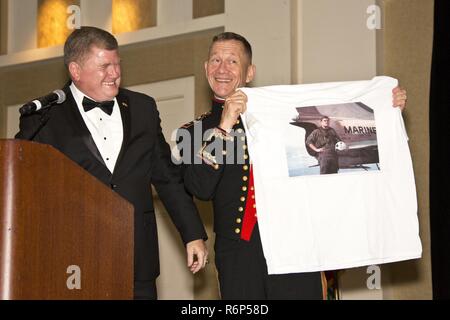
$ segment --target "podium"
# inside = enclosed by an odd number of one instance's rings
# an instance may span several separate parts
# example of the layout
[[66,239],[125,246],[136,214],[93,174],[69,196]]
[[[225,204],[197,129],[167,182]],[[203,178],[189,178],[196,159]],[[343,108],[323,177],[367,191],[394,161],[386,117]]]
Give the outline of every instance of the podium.
[[38,143],[18,140],[0,140],[0,299],[133,299],[133,234],[134,229],[133,206],[60,152],[51,146]]

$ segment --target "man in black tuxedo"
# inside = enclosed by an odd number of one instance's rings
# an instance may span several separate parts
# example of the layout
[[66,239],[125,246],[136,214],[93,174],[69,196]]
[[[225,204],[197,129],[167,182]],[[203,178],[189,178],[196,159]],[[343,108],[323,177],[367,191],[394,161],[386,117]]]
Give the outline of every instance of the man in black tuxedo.
[[109,32],[93,27],[83,27],[74,31],[67,39],[64,48],[64,62],[68,69],[72,81],[63,88],[67,98],[64,104],[20,118],[20,130],[16,138],[27,139],[51,145],[58,149],[105,184],[134,205],[134,299],[157,299],[155,280],[159,274],[159,261],[157,232],[151,185],[153,184],[186,245],[188,266],[194,274],[206,265],[208,253],[204,241],[207,237],[192,198],[185,191],[179,168],[172,164],[170,149],[163,136],[159,116],[154,99],[146,95],[120,88],[121,72],[117,41]]

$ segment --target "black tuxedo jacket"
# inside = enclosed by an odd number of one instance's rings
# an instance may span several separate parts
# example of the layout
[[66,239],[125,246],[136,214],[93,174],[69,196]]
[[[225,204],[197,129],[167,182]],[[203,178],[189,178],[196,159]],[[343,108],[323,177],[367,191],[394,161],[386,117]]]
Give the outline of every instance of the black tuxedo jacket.
[[16,137],[22,139],[30,136],[30,133],[38,127],[42,116],[48,117],[48,121],[37,134],[33,141],[49,144],[58,149],[79,165],[134,205],[134,270],[135,280],[141,281],[154,280],[159,274],[159,261],[157,233],[151,184],[155,186],[159,196],[180,233],[184,243],[197,239],[206,239],[204,228],[192,199],[185,191],[179,168],[172,163],[170,148],[166,142],[162,133],[159,116],[154,99],[146,95],[121,88],[117,97],[123,124],[123,141],[113,174],[108,170],[81,115],[68,85],[63,88],[68,99],[62,104],[28,116],[22,116],[20,120],[20,130]]

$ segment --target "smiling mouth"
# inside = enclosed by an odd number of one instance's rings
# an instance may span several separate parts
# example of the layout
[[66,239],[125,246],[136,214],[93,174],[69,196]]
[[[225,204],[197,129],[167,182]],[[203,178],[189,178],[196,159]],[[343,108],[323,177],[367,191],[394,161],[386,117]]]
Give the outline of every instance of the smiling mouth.
[[229,79],[221,79],[215,78],[215,81],[219,83],[223,83],[227,84],[225,83],[229,83],[233,80]]

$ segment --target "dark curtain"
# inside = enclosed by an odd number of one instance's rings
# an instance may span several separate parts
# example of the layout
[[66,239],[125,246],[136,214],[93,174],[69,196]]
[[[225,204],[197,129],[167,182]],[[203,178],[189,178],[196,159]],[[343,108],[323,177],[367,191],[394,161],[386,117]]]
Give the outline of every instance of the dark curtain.
[[450,204],[446,201],[450,201],[450,159],[449,155],[450,145],[450,20],[450,0],[435,0],[434,25],[434,37],[432,61],[430,101],[430,217],[431,239],[432,271],[433,295],[434,299],[450,299]]

